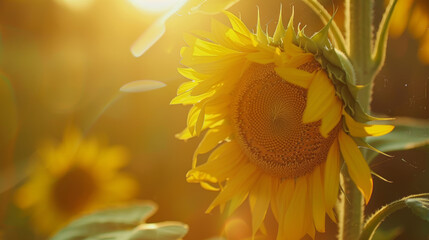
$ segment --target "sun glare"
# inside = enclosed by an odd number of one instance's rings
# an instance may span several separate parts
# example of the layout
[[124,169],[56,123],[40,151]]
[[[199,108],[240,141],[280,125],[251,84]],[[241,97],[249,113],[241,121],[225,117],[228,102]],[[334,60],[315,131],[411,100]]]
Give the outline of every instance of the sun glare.
[[165,11],[171,8],[181,0],[129,0],[133,5],[142,10],[147,11],[158,12]]

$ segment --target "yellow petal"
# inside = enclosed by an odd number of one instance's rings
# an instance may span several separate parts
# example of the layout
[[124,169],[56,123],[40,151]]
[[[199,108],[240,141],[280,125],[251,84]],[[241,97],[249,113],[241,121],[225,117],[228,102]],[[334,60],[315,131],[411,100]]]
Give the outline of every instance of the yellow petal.
[[340,149],[343,157],[347,165],[348,171],[352,179],[365,198],[366,204],[370,199],[373,188],[373,182],[369,166],[363,157],[357,145],[352,138],[342,131],[340,131],[339,137]]
[[188,79],[193,80],[198,82],[206,79],[210,76],[209,75],[200,73],[191,68],[178,68],[177,71],[183,76]]
[[317,166],[311,175],[312,180],[311,178],[310,180],[312,183],[312,207],[313,211],[312,216],[313,216],[314,224],[318,232],[325,232],[325,202],[323,194],[324,189],[323,188],[321,175],[320,168],[321,167]]
[[310,85],[313,79],[314,75],[314,74],[301,70],[295,68],[277,67],[275,69],[276,73],[286,81],[290,83],[307,89]]
[[240,192],[242,193],[237,193],[231,200],[228,205],[227,214],[227,216],[231,216],[234,212],[245,200],[249,194],[247,193],[249,192]]
[[304,236],[305,232],[304,221],[305,223],[305,211],[308,206],[306,205],[307,201],[307,185],[308,185],[306,177],[301,177],[296,180],[295,192],[294,190],[291,202],[287,210],[285,217],[283,226],[278,226],[284,230],[288,239],[292,240],[296,240],[300,239]]
[[259,180],[255,184],[255,185],[250,193],[249,198],[250,207],[252,215],[252,235],[255,236],[256,232],[260,227],[264,219],[271,199],[272,183],[271,177],[264,174],[262,174]]
[[195,168],[196,171],[200,171],[209,174],[214,177],[219,181],[223,181],[228,178],[235,174],[242,165],[243,161],[243,157],[239,151],[234,150],[234,146],[231,146],[231,144],[224,143],[223,145],[218,148],[210,155],[209,160],[205,163]]
[[205,115],[205,106],[202,106],[199,115],[198,113],[198,117],[195,124],[195,132],[198,137],[201,132],[203,126]]
[[335,90],[331,81],[324,71],[317,72],[315,77],[308,89],[307,96],[307,105],[304,111],[303,116],[303,122],[306,123],[317,121],[323,118],[328,112],[328,108],[336,98],[335,94]]
[[218,191],[221,190],[217,187],[215,187],[210,184],[206,182],[200,182],[200,186],[204,189],[210,191]]
[[329,150],[325,164],[324,175],[324,194],[326,206],[327,209],[330,209],[334,208],[336,202],[338,197],[339,186],[340,168],[340,152],[337,139],[335,139]]
[[322,122],[320,128],[320,132],[323,137],[327,138],[329,133],[336,127],[341,119],[342,109],[342,101],[337,98],[335,98],[335,99],[331,105],[328,109],[325,116],[322,118]]
[[285,239],[288,234],[282,226],[286,225],[285,224],[285,217],[287,210],[294,195],[295,187],[295,179],[285,179],[279,184],[278,191],[273,191],[273,198],[271,202],[271,206],[273,214],[277,220],[279,227],[277,236],[277,240],[281,240]]
[[210,151],[214,148],[229,135],[229,131],[228,131],[227,127],[222,127],[218,128],[212,129],[207,132],[195,151],[194,156],[194,158],[192,166],[193,168],[196,167],[196,163],[198,155],[206,153]]
[[242,166],[228,181],[225,187],[218,195],[214,200],[206,211],[206,212],[210,212],[215,206],[223,204],[231,200],[234,196],[248,192],[253,187],[255,182],[259,179],[259,175],[260,173],[256,167],[252,164],[247,163]]
[[187,82],[185,82],[180,85],[177,91],[178,96],[179,95],[184,93],[190,90],[196,86],[197,86],[198,83],[197,82],[189,81]]
[[246,26],[240,19],[230,12],[226,11],[224,13],[226,14],[234,30],[250,38],[251,37],[251,33],[250,32]]
[[361,123],[356,121],[350,116],[346,113],[344,113],[347,126],[351,135],[355,137],[377,136],[381,136],[389,133],[394,129],[394,125],[373,125]]
[[181,140],[185,140],[185,141],[193,137],[195,137],[188,131],[190,130],[186,127],[183,131],[182,129],[182,132],[176,134],[175,137]]

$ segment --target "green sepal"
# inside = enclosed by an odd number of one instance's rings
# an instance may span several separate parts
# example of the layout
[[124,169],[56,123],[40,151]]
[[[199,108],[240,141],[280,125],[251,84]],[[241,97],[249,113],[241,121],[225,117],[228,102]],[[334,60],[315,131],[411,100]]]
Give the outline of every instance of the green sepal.
[[371,145],[366,141],[361,138],[359,138],[353,137],[354,141],[360,146],[373,151],[374,152],[378,153],[376,154],[381,154],[387,157],[394,157],[390,155],[383,152]]
[[379,174],[373,171],[371,171],[371,174],[374,176],[387,183],[392,183],[394,182],[385,178]]
[[356,78],[353,66],[347,56],[340,51],[336,50],[331,43],[328,37],[329,33],[329,29],[334,18],[331,18],[329,22],[318,32],[316,32],[312,37],[307,37],[302,29],[298,31],[297,38],[294,43],[302,48],[307,52],[312,53],[317,61],[321,64],[322,68],[327,72],[330,79],[335,87],[337,95],[343,102],[345,107],[344,108],[347,113],[357,121],[364,123],[370,121],[378,120],[378,118],[371,116],[364,111],[362,107],[357,101],[357,95],[360,90],[366,86],[356,85]]
[[[425,120],[416,119],[408,118],[398,118],[392,121],[387,121],[387,124],[391,124],[395,126],[394,130],[390,133],[382,136],[372,137],[367,137],[366,142],[379,150],[383,152],[406,150],[425,146],[429,144],[429,121]],[[370,162],[379,154],[377,152],[367,152],[367,161]]]
[[429,221],[429,193],[420,194],[412,195],[390,203],[384,206],[369,217],[365,224],[359,237],[359,240],[369,240],[373,239],[374,234],[378,227],[385,218],[389,216],[393,213],[406,207],[410,208],[413,212],[427,221]]

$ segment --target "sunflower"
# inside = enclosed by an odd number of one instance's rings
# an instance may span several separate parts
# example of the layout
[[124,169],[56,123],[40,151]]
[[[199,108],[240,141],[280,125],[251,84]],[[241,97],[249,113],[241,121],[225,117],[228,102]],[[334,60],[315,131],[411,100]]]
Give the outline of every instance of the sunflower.
[[398,2],[393,14],[392,19],[390,30],[390,35],[393,37],[398,37],[403,34],[408,24],[408,30],[414,38],[420,40],[420,46],[418,51],[418,55],[421,61],[426,64],[429,64],[429,1],[425,0],[402,0]]
[[127,174],[118,173],[118,169],[126,164],[126,152],[124,148],[118,146],[104,147],[95,139],[82,139],[78,130],[70,128],[64,134],[62,143],[58,144],[48,143],[39,150],[36,164],[28,180],[22,187],[18,189],[15,196],[17,205],[22,208],[30,211],[35,228],[39,232],[43,234],[49,234],[56,230],[74,217],[87,211],[97,208],[127,200],[134,196],[137,191],[137,182]]
[[[332,56],[334,50],[325,45],[326,31],[322,31],[310,38],[305,37],[302,29],[296,34],[292,26],[293,14],[286,29],[282,25],[281,15],[273,37],[268,36],[261,29],[259,18],[256,33],[251,33],[241,20],[231,13],[225,12],[233,28],[213,20],[210,32],[201,32],[185,35],[185,41],[189,45],[181,50],[182,64],[188,67],[178,69],[183,76],[191,80],[182,84],[171,104],[193,105],[189,112],[185,130],[176,136],[184,140],[200,135],[206,129],[204,137],[195,151],[192,169],[187,174],[187,181],[200,183],[203,188],[220,192],[209,207],[208,212],[217,206],[231,213],[248,198],[252,215],[252,235],[261,229],[269,206],[278,223],[277,239],[298,239],[307,234],[314,238],[315,231],[325,232],[325,214],[335,221],[336,217],[333,210],[339,190],[340,167],[343,159],[352,178],[368,203],[373,185],[370,169],[358,148],[363,137],[388,134],[394,127],[387,125],[370,125],[355,121],[360,116],[366,116],[350,96],[352,85],[340,80],[346,76],[338,73],[333,64],[326,60],[326,56]],[[207,162],[199,165],[197,162],[199,155],[209,153]]]

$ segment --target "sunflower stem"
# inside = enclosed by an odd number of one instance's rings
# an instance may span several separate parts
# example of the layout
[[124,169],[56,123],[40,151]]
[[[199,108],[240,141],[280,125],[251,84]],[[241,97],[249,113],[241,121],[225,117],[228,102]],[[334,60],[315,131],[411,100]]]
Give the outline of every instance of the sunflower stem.
[[[364,110],[369,113],[370,109],[371,95],[372,88],[375,75],[372,65],[373,25],[373,0],[346,0],[346,17],[345,21],[346,31],[346,40],[348,48],[348,52],[350,60],[354,68],[356,76],[356,84],[365,86],[359,92],[357,97]],[[340,203],[339,236],[339,240],[357,240],[362,232],[364,215],[364,201],[361,193],[352,180],[345,167],[343,170],[343,186],[344,194]],[[364,158],[366,154],[363,152]]]

